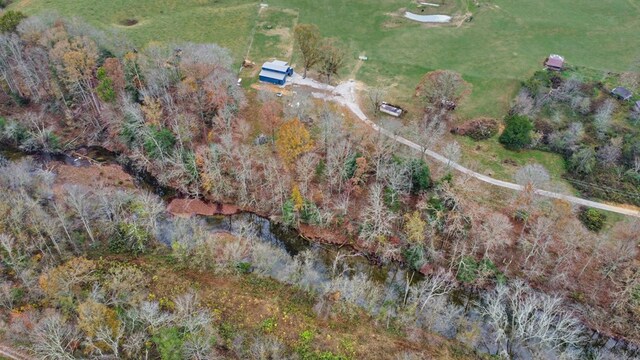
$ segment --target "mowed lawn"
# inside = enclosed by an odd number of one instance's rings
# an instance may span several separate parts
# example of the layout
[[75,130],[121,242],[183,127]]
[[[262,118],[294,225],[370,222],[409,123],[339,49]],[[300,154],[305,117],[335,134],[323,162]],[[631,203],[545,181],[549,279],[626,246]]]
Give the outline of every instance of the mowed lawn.
[[[55,12],[65,17],[77,17],[103,30],[119,30],[138,46],[143,46],[152,41],[163,42],[175,42],[188,41],[202,43],[216,43],[230,50],[236,63],[240,63],[249,44],[252,29],[257,19],[259,2],[255,0],[18,0],[10,8],[30,14],[36,14],[46,12]],[[139,22],[132,26],[125,26],[121,24],[128,19],[134,19]]]
[[[430,27],[407,20],[394,18],[390,15],[402,8],[415,8],[412,1],[386,0],[271,0],[268,4],[299,10],[299,23],[316,23],[324,35],[340,38],[348,45],[353,64],[358,53],[365,52],[369,59],[358,72],[357,78],[370,85],[392,85],[401,100],[409,101],[416,84],[424,73],[436,69],[451,69],[462,73],[465,79],[473,84],[473,92],[469,100],[459,111],[463,117],[485,115],[502,117],[521,82],[542,67],[543,60],[550,52],[564,55],[569,63],[610,71],[629,71],[635,61],[640,60],[640,3],[636,0],[597,0],[590,1],[558,0],[517,1],[511,0],[481,0],[482,7],[471,6],[474,16],[472,21],[459,27]],[[468,3],[463,0],[456,0],[462,6]],[[351,72],[345,68],[345,76]]]

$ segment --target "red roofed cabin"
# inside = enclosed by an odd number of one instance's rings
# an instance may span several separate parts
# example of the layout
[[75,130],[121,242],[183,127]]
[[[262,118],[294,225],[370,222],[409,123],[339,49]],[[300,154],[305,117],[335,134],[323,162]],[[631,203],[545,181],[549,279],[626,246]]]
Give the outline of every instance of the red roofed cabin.
[[562,71],[564,66],[564,59],[561,55],[551,54],[546,60],[544,64],[545,68],[549,70],[556,71]]

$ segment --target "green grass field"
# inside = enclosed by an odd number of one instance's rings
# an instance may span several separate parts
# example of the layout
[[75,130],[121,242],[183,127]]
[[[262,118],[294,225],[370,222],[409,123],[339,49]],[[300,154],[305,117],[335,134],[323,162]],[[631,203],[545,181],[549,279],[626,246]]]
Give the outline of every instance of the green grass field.
[[[415,2],[407,0],[267,0],[268,8],[258,15],[259,2],[254,0],[119,0],[101,1],[79,0],[20,0],[11,7],[31,14],[53,9],[64,16],[77,16],[103,29],[120,29],[140,47],[151,41],[178,41],[215,42],[230,49],[238,64],[244,56],[255,24],[257,31],[254,39],[255,51],[250,54],[256,60],[290,55],[291,37],[286,35],[297,22],[318,24],[323,35],[340,38],[348,47],[350,56],[342,77],[354,76],[370,85],[390,86],[393,94],[401,102],[409,102],[415,86],[424,73],[436,69],[450,69],[460,72],[473,86],[473,93],[460,110],[462,117],[467,118],[479,115],[502,117],[518,87],[518,83],[540,68],[543,60],[550,52],[564,55],[569,63],[602,70],[627,71],[640,56],[640,37],[636,34],[640,26],[640,3],[634,0],[601,0],[597,1],[551,0],[527,1],[499,0],[480,1],[481,6],[477,7],[469,0],[446,0],[443,8],[426,7],[427,14],[441,11],[458,13],[473,12],[473,20],[460,26],[427,26],[398,17],[400,8],[420,12]],[[352,71],[361,52],[370,58],[355,75]],[[125,19],[137,19],[139,23],[129,27],[119,24]]]
[[[138,46],[143,46],[150,42],[174,42],[189,41],[202,43],[213,42],[229,49],[237,64],[241,62],[250,40],[252,30],[258,14],[258,2],[253,0],[101,0],[97,1],[87,0],[21,0],[11,5],[11,9],[19,10],[31,15],[44,12],[55,12],[65,17],[77,17],[103,30],[119,30]],[[136,19],[138,23],[131,26],[124,26],[122,22],[129,19]]]
[[[640,27],[640,4],[634,0],[611,0],[595,1],[551,0],[525,1],[501,0],[481,1],[484,5],[480,7],[471,6],[474,13],[474,20],[459,27],[430,27],[407,20],[397,20],[390,26],[391,12],[412,6],[410,1],[388,0],[353,0],[349,1],[329,0],[272,0],[270,4],[299,10],[300,22],[317,23],[324,35],[341,38],[349,47],[354,58],[359,52],[366,52],[370,59],[362,67],[357,77],[369,84],[394,85],[400,96],[407,100],[418,81],[425,72],[436,69],[451,69],[459,72],[474,86],[471,98],[461,111],[465,117],[480,115],[499,116],[503,115],[520,82],[542,67],[542,62],[549,53],[562,53],[571,64],[613,71],[627,71],[640,56],[640,38],[637,31]],[[458,0],[463,7],[464,0]]]

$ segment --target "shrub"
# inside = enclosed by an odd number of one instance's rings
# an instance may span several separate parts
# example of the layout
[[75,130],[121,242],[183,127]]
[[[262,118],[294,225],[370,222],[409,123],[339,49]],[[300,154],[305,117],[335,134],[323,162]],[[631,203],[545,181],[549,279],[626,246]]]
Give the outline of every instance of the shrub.
[[312,331],[308,330],[304,330],[300,335],[298,343],[295,348],[296,352],[301,360],[346,360],[346,357],[339,355],[337,355],[329,351],[323,351],[313,350],[311,345],[314,341],[315,335]]
[[181,155],[182,161],[187,174],[185,174],[190,184],[199,181],[200,175],[196,162],[196,157],[194,152],[190,150],[184,150]]
[[471,283],[479,279],[492,279],[499,283],[504,284],[506,281],[506,277],[496,266],[490,259],[484,258],[479,262],[470,256],[465,256],[460,263],[456,277],[460,281],[466,283]]
[[601,211],[597,209],[591,208],[584,208],[580,213],[579,218],[586,228],[591,231],[596,232],[600,231],[603,227],[606,221],[606,215]]
[[313,202],[305,200],[300,210],[300,218],[302,222],[307,224],[318,225],[322,223],[322,218],[319,210],[317,206]]
[[389,187],[385,187],[384,189],[383,198],[385,204],[389,209],[390,210],[394,212],[398,212],[401,208],[401,206],[400,197],[397,191]]
[[640,302],[640,286],[634,286],[630,294],[631,300],[634,304],[639,304]]
[[347,159],[345,163],[344,178],[347,179],[351,179],[355,175],[357,168],[357,159],[363,156],[359,152],[354,154]]
[[477,276],[478,268],[478,262],[474,258],[469,256],[465,256],[459,264],[459,267],[457,273],[457,280],[464,283],[470,283],[476,280]]
[[543,88],[552,87],[552,79],[557,75],[548,71],[540,70],[535,73],[531,78],[523,82],[523,87],[525,87],[531,94],[535,95]]
[[125,115],[121,130],[119,135],[121,142],[131,149],[139,143],[139,135],[142,131],[144,127],[144,124],[133,116],[128,114]]
[[430,188],[432,183],[430,176],[430,170],[428,166],[424,160],[420,159],[413,159],[410,163],[412,186],[411,191],[415,194],[419,193],[426,190]]
[[251,272],[252,268],[252,267],[251,263],[247,262],[238,262],[235,266],[236,269],[238,273],[243,274],[248,274]]
[[150,130],[150,135],[144,143],[144,148],[146,153],[152,158],[158,158],[164,155],[170,154],[173,147],[176,141],[175,137],[169,129],[165,128],[158,128],[152,127]]
[[419,271],[422,266],[426,263],[427,259],[427,255],[423,246],[417,245],[419,246],[412,246],[406,249],[403,254],[406,262],[413,270]]
[[113,87],[113,81],[106,73],[105,67],[100,67],[97,71],[97,77],[99,81],[97,88],[96,86],[96,91],[100,99],[107,102],[111,102],[115,101],[116,97],[115,91]]
[[119,222],[116,233],[111,239],[109,243],[109,250],[114,253],[132,252],[136,255],[145,252],[151,239],[151,235],[148,231],[134,223],[124,222]]
[[269,317],[261,322],[260,326],[262,331],[265,333],[272,333],[277,327],[277,322],[275,318],[271,317]]
[[640,173],[639,173],[632,169],[625,171],[624,178],[624,180],[633,184],[637,186],[640,186]]
[[162,360],[178,360],[182,359],[182,350],[184,342],[178,328],[174,327],[164,328],[157,331],[157,332],[152,338],[152,339],[156,346]]
[[317,164],[315,168],[315,177],[318,179],[322,179],[325,174],[326,168],[326,164],[324,160],[325,159],[320,159]]
[[464,135],[468,136],[476,141],[488,139],[494,136],[498,133],[498,123],[495,119],[487,118],[480,118],[471,121],[464,125]]
[[5,12],[0,18],[0,32],[4,33],[7,32],[11,32],[15,30],[21,21],[27,17],[26,15],[18,11],[9,10]]
[[529,219],[530,215],[526,210],[519,209],[515,211],[513,216],[516,221],[523,223],[527,221]]
[[505,121],[506,125],[505,129],[498,140],[508,149],[513,150],[519,150],[531,144],[532,140],[531,133],[533,126],[528,117],[519,115],[514,115],[506,117]]
[[288,200],[284,202],[282,209],[282,216],[283,216],[282,220],[283,224],[284,224],[288,226],[293,226],[294,225],[296,221],[296,217],[295,208],[293,200],[289,199]]
[[571,172],[576,173],[587,175],[592,173],[596,165],[596,156],[595,152],[592,148],[588,147],[584,147],[572,155],[569,161],[568,165]]

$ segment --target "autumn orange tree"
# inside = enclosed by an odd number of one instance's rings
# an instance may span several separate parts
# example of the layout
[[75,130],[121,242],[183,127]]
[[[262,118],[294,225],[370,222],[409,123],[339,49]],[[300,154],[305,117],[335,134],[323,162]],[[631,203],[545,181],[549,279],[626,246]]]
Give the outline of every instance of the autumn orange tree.
[[95,300],[89,299],[79,305],[77,309],[78,313],[78,327],[82,330],[90,337],[94,337],[101,331],[106,331],[113,336],[120,332],[120,323],[116,312],[105,305],[97,302]]
[[287,165],[291,165],[298,156],[313,149],[313,141],[310,134],[300,120],[296,118],[283,124],[278,131],[276,143],[276,147],[278,152]]
[[63,26],[58,26],[50,30],[49,38],[55,43],[50,51],[51,58],[56,65],[58,73],[70,92],[75,95],[80,97],[84,103],[91,105],[98,114],[100,111],[100,106],[94,92],[93,79],[98,60],[99,54],[98,48],[95,42],[87,36],[71,36]]

